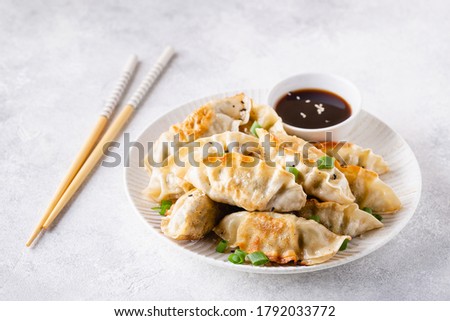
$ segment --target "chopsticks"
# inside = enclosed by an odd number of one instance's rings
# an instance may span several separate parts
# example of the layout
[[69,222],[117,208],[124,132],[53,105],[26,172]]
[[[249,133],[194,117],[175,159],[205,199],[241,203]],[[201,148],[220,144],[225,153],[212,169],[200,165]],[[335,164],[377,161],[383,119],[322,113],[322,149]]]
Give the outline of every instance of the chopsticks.
[[44,224],[62,196],[95,146],[106,126],[108,121],[126,89],[135,71],[137,64],[137,57],[133,53],[129,58],[124,67],[121,75],[113,90],[105,104],[97,122],[69,169],[66,175],[60,183],[51,201],[38,224],[26,244],[28,248],[40,233],[42,230]]
[[89,174],[104,154],[110,144],[116,137],[123,128],[143,99],[167,65],[174,54],[172,47],[167,47],[160,56],[155,64],[145,77],[140,85],[127,104],[115,119],[85,161],[72,181],[58,201],[45,221],[42,226],[45,230],[49,227],[62,210],[67,204],[86,179]]
[[107,130],[104,135],[89,156],[64,194],[58,202],[43,227],[47,229],[86,179],[86,178],[104,154],[104,152],[122,129],[129,119],[144,97],[150,89],[156,80],[165,68],[174,54],[172,47],[167,47],[160,56],[155,64],[145,77],[140,85],[127,104]]

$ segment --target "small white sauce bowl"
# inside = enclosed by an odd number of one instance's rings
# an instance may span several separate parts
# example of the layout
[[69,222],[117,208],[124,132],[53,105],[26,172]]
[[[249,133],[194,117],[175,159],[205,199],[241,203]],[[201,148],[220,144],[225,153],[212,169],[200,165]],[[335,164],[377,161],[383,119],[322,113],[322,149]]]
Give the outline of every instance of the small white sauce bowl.
[[[312,142],[319,142],[332,139],[331,140],[336,141],[345,140],[352,129],[356,118],[361,110],[361,96],[359,91],[353,83],[346,79],[332,74],[324,73],[305,73],[290,77],[280,82],[269,92],[268,99],[268,104],[274,109],[280,100],[284,96],[289,92],[305,89],[318,89],[328,91],[336,94],[344,99],[351,106],[351,113],[350,117],[340,123],[329,127],[314,129],[310,129],[302,128],[283,123],[285,129],[288,133]],[[327,132],[331,133],[331,137],[327,136]]]

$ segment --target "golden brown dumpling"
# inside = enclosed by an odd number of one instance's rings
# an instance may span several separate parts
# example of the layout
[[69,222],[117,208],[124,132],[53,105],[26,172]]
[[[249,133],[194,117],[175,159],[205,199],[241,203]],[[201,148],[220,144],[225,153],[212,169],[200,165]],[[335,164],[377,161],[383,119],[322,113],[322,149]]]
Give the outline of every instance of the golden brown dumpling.
[[193,189],[178,199],[174,205],[167,212],[166,216],[161,219],[161,228],[164,234],[174,239],[181,240],[197,240],[202,238],[213,229],[222,216],[221,211],[221,206],[209,198],[206,194],[199,190]]
[[325,143],[320,143],[316,146],[329,155],[329,156],[334,157],[341,162],[341,165],[353,165],[365,168],[365,169],[373,171],[380,175],[389,171],[388,165],[382,156],[375,154],[372,150],[367,148],[363,148],[355,144],[351,143],[346,143],[340,144],[336,142],[329,142]]
[[216,100],[207,103],[194,111],[182,122],[171,126],[168,131],[162,133],[153,146],[153,148],[150,152],[151,163],[160,163],[173,154],[174,148],[171,143],[173,143],[177,134],[180,142],[190,142],[200,138],[209,136],[227,131],[238,131],[240,126],[245,124],[249,121],[250,113],[253,104],[251,99],[243,93],[234,96]]
[[303,191],[302,186],[296,183],[293,175],[282,169],[277,167],[271,167],[256,157],[248,156],[237,153],[228,153],[221,157],[209,157],[208,162],[202,162],[197,166],[188,165],[186,171],[183,176],[183,179],[204,192],[213,200],[217,202],[238,206],[250,211],[271,211],[287,212],[301,209],[304,205],[306,201],[306,195]]
[[348,180],[351,189],[356,198],[356,203],[362,208],[366,207],[371,208],[374,213],[383,214],[391,214],[397,212],[401,207],[401,202],[390,186],[389,186],[380,179],[377,173],[357,166],[349,165],[347,166],[341,166],[340,169]]
[[[298,180],[307,194],[315,197],[323,201],[331,201],[343,204],[350,204],[354,202],[355,198],[344,175],[339,169],[335,167],[328,169],[319,169],[315,163],[319,157],[325,156],[325,154],[305,141],[298,137],[280,133],[270,134],[263,129],[256,129],[262,146],[266,145],[269,138],[272,145],[268,154],[266,148],[262,148],[265,161],[272,161],[285,168],[290,164],[296,168],[299,172]],[[303,156],[302,152],[309,153],[309,159]]]
[[[256,137],[239,132],[232,132],[228,131],[223,133],[214,135],[196,140],[185,147],[180,148],[176,156],[172,155],[167,158],[164,166],[150,168],[150,177],[148,185],[144,192],[147,197],[156,202],[160,202],[165,199],[176,199],[194,187],[183,178],[187,166],[178,166],[177,164],[185,164],[192,160],[200,162],[209,154],[214,155],[218,153],[222,155],[226,152],[256,153],[259,149],[259,142]],[[241,150],[244,145],[247,150]],[[195,145],[195,148],[189,145]],[[205,155],[201,154],[205,151]]]
[[314,215],[318,217],[319,223],[323,225],[335,234],[344,235],[348,235],[354,237],[371,230],[383,227],[383,224],[376,218],[372,215],[364,211],[359,209],[357,204],[353,203],[351,204],[343,205],[333,202],[323,202],[321,203],[314,199],[312,199],[307,201],[306,205],[297,213],[302,217],[309,219]]
[[215,233],[228,242],[229,246],[233,248],[238,247],[245,252],[250,253],[261,251],[268,257],[270,261],[282,264],[299,261],[303,265],[310,265],[322,263],[333,257],[338,251],[344,240],[350,240],[351,236],[342,236],[334,234],[324,227],[313,220],[309,220],[290,214],[282,214],[271,212],[248,212],[244,211],[231,214],[224,217],[219,224],[214,229]]

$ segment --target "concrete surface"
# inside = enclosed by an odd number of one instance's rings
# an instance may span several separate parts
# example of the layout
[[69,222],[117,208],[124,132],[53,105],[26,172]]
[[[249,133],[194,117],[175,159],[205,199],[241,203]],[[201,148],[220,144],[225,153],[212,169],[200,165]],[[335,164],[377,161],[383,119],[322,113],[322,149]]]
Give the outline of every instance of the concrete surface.
[[[2,186],[0,192],[0,300],[215,300],[349,300],[415,300],[450,299],[449,149],[450,83],[449,1],[376,1],[244,1],[30,1],[24,2],[1,0],[0,5],[0,162]],[[136,78],[140,79],[166,43],[173,44],[179,55],[126,129],[134,138],[157,117],[185,102],[217,92],[242,88],[269,87],[285,76],[302,71],[325,71],[340,74],[353,80],[363,92],[365,108],[385,121],[407,140],[416,154],[423,172],[423,193],[421,202],[413,219],[399,235],[384,247],[358,261],[333,269],[305,275],[272,276],[244,274],[212,267],[186,255],[179,255],[154,236],[134,213],[124,192],[123,167],[98,169],[57,223],[32,249],[25,248],[24,243],[38,220],[62,176],[93,125],[102,104],[128,55],[134,51],[144,60]]]

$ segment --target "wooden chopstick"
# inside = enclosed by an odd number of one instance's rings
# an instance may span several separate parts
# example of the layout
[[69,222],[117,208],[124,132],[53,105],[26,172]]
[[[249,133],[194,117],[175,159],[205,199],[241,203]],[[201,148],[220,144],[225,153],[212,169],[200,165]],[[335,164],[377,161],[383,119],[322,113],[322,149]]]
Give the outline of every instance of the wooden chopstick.
[[120,79],[116,84],[109,98],[106,102],[98,120],[91,133],[73,162],[70,167],[66,175],[60,183],[51,201],[38,224],[32,233],[26,244],[28,248],[40,233],[42,231],[44,223],[45,223],[56,205],[91,152],[104,130],[109,119],[117,105],[121,99],[134,73],[137,63],[137,57],[133,53],[128,60],[122,72]]
[[107,130],[86,161],[81,168],[64,194],[61,198],[44,224],[43,227],[47,229],[83,183],[91,171],[102,157],[110,144],[116,137],[125,125],[137,107],[154,83],[155,81],[165,68],[174,54],[172,47],[167,47],[163,52],[153,67],[148,73],[128,103]]

